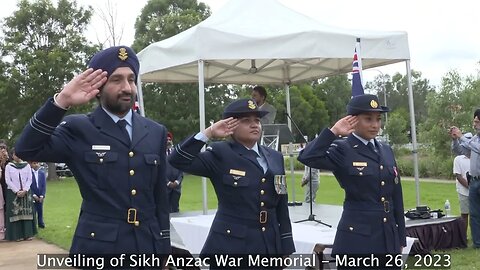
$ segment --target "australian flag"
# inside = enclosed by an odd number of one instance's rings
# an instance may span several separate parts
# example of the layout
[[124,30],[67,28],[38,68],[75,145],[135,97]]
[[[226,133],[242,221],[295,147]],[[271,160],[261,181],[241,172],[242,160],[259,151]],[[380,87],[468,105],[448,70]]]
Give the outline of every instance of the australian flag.
[[354,96],[363,95],[364,91],[362,79],[362,67],[361,58],[357,57],[360,52],[360,40],[358,37],[357,40],[355,47],[355,51],[353,59],[352,80],[352,97]]

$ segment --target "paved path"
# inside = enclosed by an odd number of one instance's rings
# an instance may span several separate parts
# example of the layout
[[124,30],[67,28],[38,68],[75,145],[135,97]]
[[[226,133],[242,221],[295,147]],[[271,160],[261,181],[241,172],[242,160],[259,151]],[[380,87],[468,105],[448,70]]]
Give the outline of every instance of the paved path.
[[56,254],[64,254],[68,252],[52,244],[47,244],[46,242],[36,239],[34,239],[31,241],[12,242],[4,241],[0,242],[0,270],[30,270],[37,269],[37,254],[41,253]]

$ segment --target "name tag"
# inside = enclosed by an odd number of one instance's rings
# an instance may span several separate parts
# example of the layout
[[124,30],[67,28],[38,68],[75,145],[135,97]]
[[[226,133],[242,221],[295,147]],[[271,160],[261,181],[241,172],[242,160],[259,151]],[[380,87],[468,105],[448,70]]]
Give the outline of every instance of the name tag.
[[352,166],[353,165],[355,167],[365,167],[367,166],[367,162],[353,162]]
[[244,176],[247,174],[245,173],[247,172],[238,170],[232,169],[231,168],[229,173],[233,175]]
[[110,150],[110,145],[92,145],[92,150],[108,151]]

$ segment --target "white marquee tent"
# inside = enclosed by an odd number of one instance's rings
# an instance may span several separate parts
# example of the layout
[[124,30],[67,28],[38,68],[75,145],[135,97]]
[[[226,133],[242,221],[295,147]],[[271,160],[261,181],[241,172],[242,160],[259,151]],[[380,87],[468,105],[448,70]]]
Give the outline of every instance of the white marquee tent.
[[[292,83],[351,72],[353,55],[356,39],[360,38],[362,63],[364,69],[405,61],[409,84],[409,100],[411,119],[415,175],[417,190],[417,203],[419,205],[417,147],[410,71],[408,38],[406,32],[379,32],[352,30],[328,26],[284,6],[276,0],[230,0],[224,7],[205,20],[193,27],[168,39],[154,43],[139,52],[141,81],[146,82],[179,83],[199,82],[200,131],[205,128],[204,99],[204,83],[259,84],[284,84],[287,96],[287,111],[290,115],[289,85]],[[139,100],[143,114],[143,97],[139,86]]]

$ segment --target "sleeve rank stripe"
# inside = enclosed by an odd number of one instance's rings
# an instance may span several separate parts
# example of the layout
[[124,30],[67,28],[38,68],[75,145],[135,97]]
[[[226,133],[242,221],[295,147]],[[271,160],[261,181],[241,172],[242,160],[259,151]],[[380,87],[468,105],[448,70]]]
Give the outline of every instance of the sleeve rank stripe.
[[31,127],[39,132],[40,132],[46,135],[50,135],[54,132],[50,132],[42,130],[41,127],[40,127],[36,125],[35,126],[32,120],[33,120],[31,117],[30,121],[30,125]]
[[48,128],[55,129],[56,127],[48,125],[37,119],[37,113],[34,113],[33,116],[37,122],[44,126]]
[[192,160],[192,158],[184,154],[188,154],[187,153],[183,151],[177,146],[176,145],[175,149],[180,155],[189,160]]

